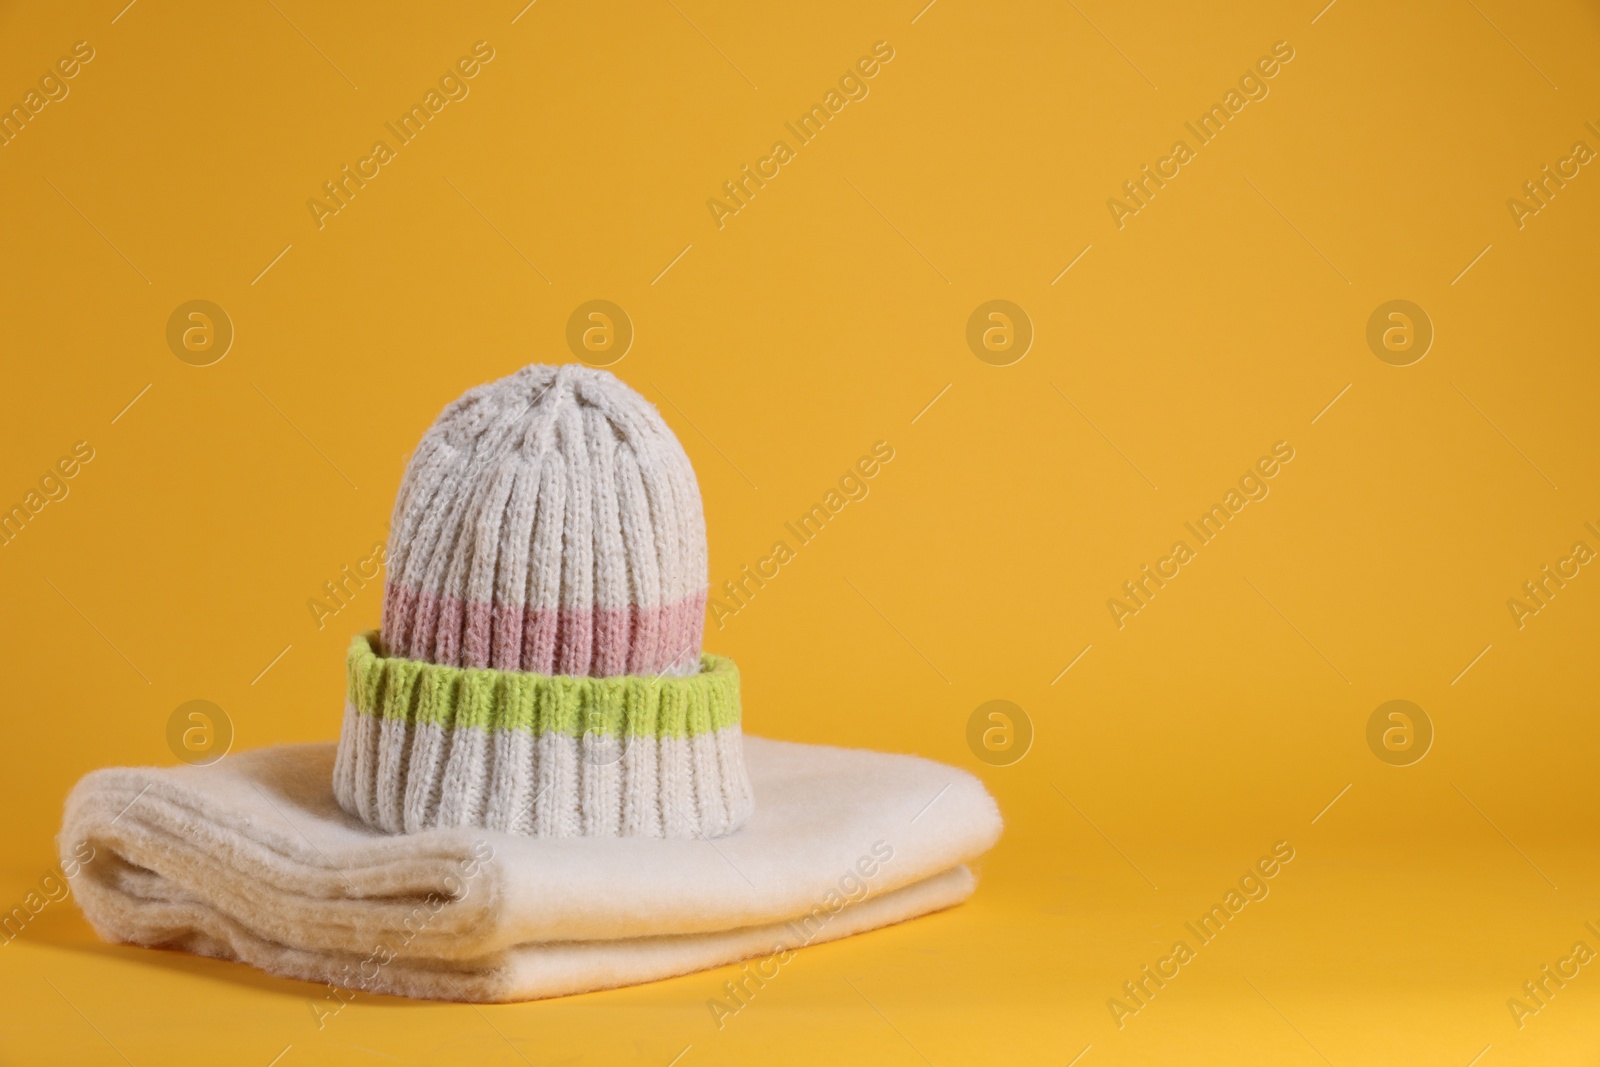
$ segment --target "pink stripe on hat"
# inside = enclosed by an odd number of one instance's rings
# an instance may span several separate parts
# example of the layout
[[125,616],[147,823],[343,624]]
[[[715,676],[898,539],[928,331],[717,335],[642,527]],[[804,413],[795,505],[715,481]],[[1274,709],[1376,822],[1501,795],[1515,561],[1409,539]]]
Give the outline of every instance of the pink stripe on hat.
[[527,608],[496,603],[464,602],[456,597],[417,592],[392,581],[385,590],[385,651],[391,655],[453,666],[516,670],[544,674],[612,675],[682,673],[697,669],[706,600],[704,592],[659,607],[587,608]]

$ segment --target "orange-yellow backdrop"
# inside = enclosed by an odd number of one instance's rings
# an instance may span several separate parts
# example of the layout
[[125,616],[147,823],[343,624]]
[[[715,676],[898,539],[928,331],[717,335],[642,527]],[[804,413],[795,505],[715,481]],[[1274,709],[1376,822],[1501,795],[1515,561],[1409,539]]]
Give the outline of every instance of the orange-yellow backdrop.
[[[310,1005],[325,991],[217,962],[98,944],[70,902],[51,904],[0,950],[0,1060],[9,1063],[818,1063],[1576,1063],[1600,1041],[1600,978],[1587,967],[1536,1003],[1523,986],[1600,936],[1594,659],[1600,578],[1583,565],[1534,613],[1507,606],[1582,541],[1599,550],[1595,332],[1600,15],[1571,0],[1530,9],[1502,0],[1194,5],[893,3],[770,6],[665,0],[624,4],[336,5],[101,0],[0,11],[0,104],[22,106],[0,150],[4,222],[0,507],[20,504],[80,441],[94,454],[0,551],[5,621],[3,906],[18,904],[51,868],[62,799],[78,776],[103,764],[170,763],[168,717],[192,698],[222,707],[240,748],[336,736],[347,636],[379,619],[375,585],[319,627],[306,601],[382,539],[405,456],[444,402],[530,361],[569,361],[568,316],[592,298],[622,307],[636,334],[615,372],[658,404],[694,459],[705,495],[715,588],[753,561],[875,441],[891,442],[896,459],[708,643],[743,665],[748,730],[769,736],[916,752],[980,772],[1009,820],[972,902],[899,928],[808,950],[719,1031],[707,1006],[732,969],[553,1002],[486,1009],[361,997],[320,1029]],[[1242,914],[1135,1015],[1107,1005],[1279,840],[1295,857]],[[1020,761],[992,766],[967,745],[969,717],[994,698],[1019,705],[1034,735]],[[1184,530],[1280,441],[1294,456],[1209,545]],[[494,56],[408,145],[385,130],[481,40]],[[169,345],[168,318],[197,298],[221,308],[235,335],[220,362]],[[1368,744],[1368,718],[1388,700],[1412,701],[1435,736],[1420,762]],[[1025,356],[968,346],[968,318],[990,299],[1014,303],[1034,334]],[[877,45],[891,56],[809,144],[786,130]],[[1195,555],[1121,627],[1106,603],[1183,538]],[[307,205],[380,139],[396,151],[336,214]],[[782,139],[794,153],[734,214],[723,187]],[[1403,299],[1413,343],[1368,344],[1369,318]],[[1206,144],[1187,127],[1239,89],[1224,129]]]

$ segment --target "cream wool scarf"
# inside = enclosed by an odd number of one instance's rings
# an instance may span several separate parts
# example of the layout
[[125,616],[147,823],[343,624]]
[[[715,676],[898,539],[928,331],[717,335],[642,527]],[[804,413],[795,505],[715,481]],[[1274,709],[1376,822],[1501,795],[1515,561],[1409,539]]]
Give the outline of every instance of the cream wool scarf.
[[89,773],[69,795],[59,844],[63,857],[94,850],[73,881],[80,905],[98,934],[109,940],[238,960],[277,975],[394,995],[475,1002],[528,1000],[649,981],[843,937],[951,906],[970,896],[976,881],[965,864],[991,847],[1002,829],[998,809],[980,782],[963,771],[914,757],[748,738],[744,741],[749,778],[762,799],[747,827],[722,839],[540,838],[469,826],[393,836],[341,811],[332,792],[334,744],[283,746],[239,753],[209,767],[113,768]]

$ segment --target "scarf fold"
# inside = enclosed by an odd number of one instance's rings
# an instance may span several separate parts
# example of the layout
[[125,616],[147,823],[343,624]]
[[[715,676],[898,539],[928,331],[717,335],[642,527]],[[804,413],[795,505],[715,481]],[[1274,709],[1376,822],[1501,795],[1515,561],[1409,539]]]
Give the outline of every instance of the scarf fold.
[[998,809],[979,781],[962,771],[914,757],[745,738],[747,770],[763,801],[744,830],[715,840],[635,838],[537,838],[468,826],[392,836],[342,811],[332,791],[335,744],[283,746],[235,754],[210,767],[110,768],[88,774],[71,793],[58,843],[83,912],[99,934],[109,940],[239,960],[274,974],[379,993],[482,1002],[522,1000],[626,985],[804,947],[954,905],[969,896],[976,883],[966,864],[991,847],[1002,829]]

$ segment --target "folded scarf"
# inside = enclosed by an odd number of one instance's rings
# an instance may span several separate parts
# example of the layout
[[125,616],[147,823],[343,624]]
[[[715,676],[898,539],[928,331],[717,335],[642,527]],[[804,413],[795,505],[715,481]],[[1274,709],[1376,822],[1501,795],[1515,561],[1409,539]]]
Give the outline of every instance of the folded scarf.
[[274,974],[374,992],[446,1000],[493,1002],[533,999],[649,981],[835,939],[954,905],[970,895],[976,882],[966,864],[993,845],[1002,829],[998,809],[980,782],[963,771],[916,757],[745,738],[745,756],[757,803],[751,822],[735,834],[712,840],[633,838],[532,838],[468,826],[391,836],[342,812],[332,795],[334,744],[283,746],[235,754],[209,767],[113,768],[91,772],[70,794],[58,844],[84,913],[101,938],[242,961]]

